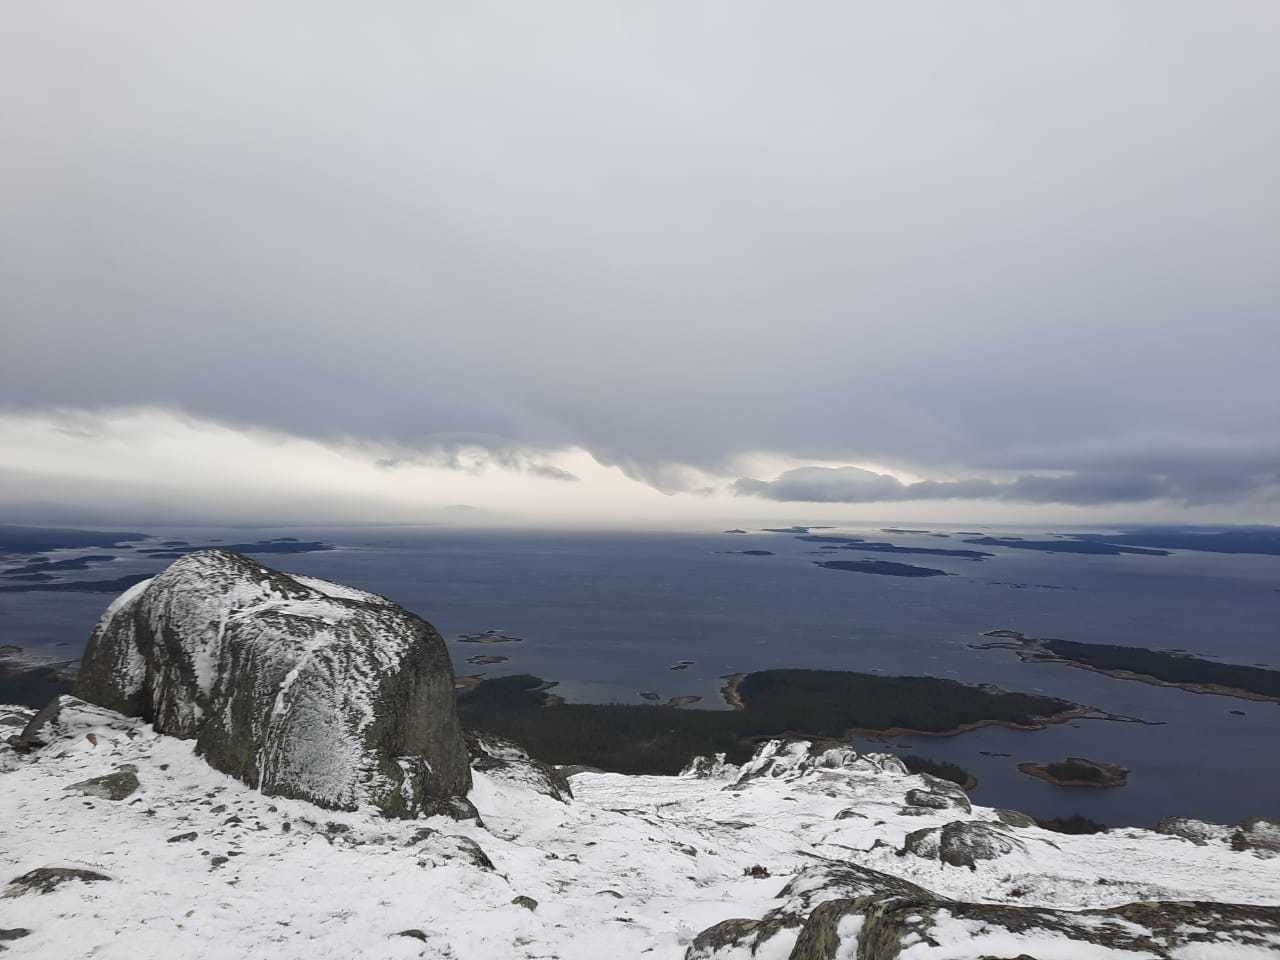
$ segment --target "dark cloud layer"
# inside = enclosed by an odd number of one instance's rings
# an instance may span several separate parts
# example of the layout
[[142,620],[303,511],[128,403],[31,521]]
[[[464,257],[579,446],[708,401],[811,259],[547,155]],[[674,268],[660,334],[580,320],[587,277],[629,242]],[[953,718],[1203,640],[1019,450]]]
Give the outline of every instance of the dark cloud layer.
[[892,476],[854,467],[830,468],[811,467],[788,470],[772,481],[741,477],[733,485],[735,494],[786,502],[863,503],[958,499],[993,500],[1020,503],[1095,506],[1165,500],[1191,505],[1228,502],[1254,495],[1269,496],[1280,492],[1280,469],[1229,477],[1132,473],[1122,472],[1080,472],[1062,476],[1022,475],[1006,481],[975,479],[905,483]]
[[1258,2],[868,3],[598,4],[231,2],[201,6],[148,0],[102,5],[50,0],[14,6],[0,35],[0,312],[0,408],[146,405],[328,440],[365,440],[444,460],[461,434],[536,472],[542,452],[573,443],[666,491],[706,484],[690,467],[728,475],[738,454],[769,450],[803,461],[880,463],[928,476],[1018,476],[895,488],[883,478],[791,476],[741,490],[777,499],[982,497],[1060,503],[1234,500],[1265,488],[1280,464],[1280,270],[1280,5]]

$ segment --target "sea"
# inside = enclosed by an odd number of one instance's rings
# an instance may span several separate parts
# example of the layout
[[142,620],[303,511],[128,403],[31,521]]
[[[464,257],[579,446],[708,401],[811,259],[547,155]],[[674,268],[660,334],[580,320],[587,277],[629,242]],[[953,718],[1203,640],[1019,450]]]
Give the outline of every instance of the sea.
[[[1033,732],[989,727],[956,735],[861,738],[861,749],[914,753],[959,764],[976,775],[975,802],[1018,809],[1042,818],[1078,814],[1109,825],[1151,826],[1164,815],[1192,816],[1222,823],[1280,814],[1280,705],[1155,686],[1058,664],[1026,664],[1007,650],[974,650],[986,631],[1005,628],[1031,636],[1182,651],[1217,660],[1280,669],[1280,557],[1175,551],[1166,556],[1060,554],[992,546],[976,547],[995,555],[981,561],[935,556],[864,554],[829,549],[789,532],[598,533],[574,531],[464,531],[442,527],[238,528],[155,527],[130,530],[193,544],[252,542],[287,537],[331,543],[333,550],[258,557],[269,566],[338,581],[385,595],[432,622],[446,638],[458,675],[493,677],[526,672],[557,683],[556,692],[572,701],[644,703],[647,695],[702,697],[693,709],[726,709],[720,693],[726,675],[770,668],[799,667],[939,677],[1061,697],[1139,722],[1087,718]],[[102,593],[0,592],[0,643],[64,658],[77,657],[111,595]],[[1018,772],[1021,761],[1051,762],[1071,755],[1129,767],[1129,783],[1110,789],[1054,786]],[[962,531],[1043,539],[1061,531],[980,527],[887,533],[871,526],[813,531],[914,547],[968,548]],[[50,552],[51,560],[107,551],[117,558],[67,575],[68,579],[96,580],[156,571],[170,561],[105,548]],[[817,564],[830,560],[878,559],[943,569],[951,576],[908,578],[826,569]],[[467,643],[461,637],[493,630],[520,640],[496,644]],[[468,657],[509,656],[500,664],[469,664]]]

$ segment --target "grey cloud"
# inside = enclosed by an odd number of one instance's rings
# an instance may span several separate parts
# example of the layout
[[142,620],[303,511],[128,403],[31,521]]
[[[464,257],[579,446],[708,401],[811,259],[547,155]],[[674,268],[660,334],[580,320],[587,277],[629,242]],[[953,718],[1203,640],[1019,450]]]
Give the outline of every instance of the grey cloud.
[[974,479],[904,483],[893,476],[850,466],[835,468],[810,467],[788,470],[772,481],[741,477],[732,485],[735,494],[785,502],[860,503],[958,499],[990,500],[1024,503],[1094,506],[1164,500],[1193,504],[1236,500],[1251,495],[1275,496],[1280,489],[1280,469],[1236,478],[1228,483],[1216,477],[1203,478],[1197,483],[1189,483],[1185,478],[1151,474],[1101,473],[1079,473],[1062,476],[1023,475],[1007,481]]
[[538,464],[547,451],[574,444],[667,493],[699,490],[748,452],[774,452],[805,462],[881,462],[931,476],[1012,475],[1027,499],[1153,496],[1233,502],[1275,469],[1256,454],[1279,449],[1280,217],[1279,4],[1170,0],[1022,6],[997,0],[879,5],[818,0],[804,12],[761,0],[698,7],[667,0],[627,7],[576,0],[550,5],[384,3],[377,14],[328,0],[192,5],[43,2],[13,5],[0,36],[0,316],[0,409],[150,405],[336,443],[358,438],[397,457],[472,467],[444,437],[478,437],[493,464]]

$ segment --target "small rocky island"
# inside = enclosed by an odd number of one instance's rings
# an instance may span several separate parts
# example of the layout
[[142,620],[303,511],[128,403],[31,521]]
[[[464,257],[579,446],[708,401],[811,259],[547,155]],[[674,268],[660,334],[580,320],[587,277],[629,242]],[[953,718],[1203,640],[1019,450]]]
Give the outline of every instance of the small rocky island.
[[1127,783],[1129,770],[1120,766],[1079,757],[1069,757],[1062,761],[1045,764],[1034,762],[1019,763],[1016,769],[1025,774],[1062,787],[1080,787],[1105,788],[1122,786]]

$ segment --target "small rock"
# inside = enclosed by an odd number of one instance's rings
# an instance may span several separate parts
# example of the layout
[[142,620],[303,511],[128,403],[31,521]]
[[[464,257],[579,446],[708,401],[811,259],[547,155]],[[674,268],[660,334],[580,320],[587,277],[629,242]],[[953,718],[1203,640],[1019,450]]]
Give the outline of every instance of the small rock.
[[141,786],[134,772],[122,771],[71,784],[63,789],[75,790],[85,795],[113,801],[119,801],[129,796]]
[[427,934],[420,929],[414,928],[399,931],[395,936],[405,937],[415,939],[425,943],[428,939]]
[[211,858],[210,863],[211,869],[215,869],[228,862],[230,859],[226,856],[219,855]]
[[531,911],[535,911],[538,907],[538,903],[534,898],[522,895],[514,897],[511,904],[523,907]]
[[183,833],[168,838],[167,842],[172,843],[191,841],[195,840],[198,836],[198,832],[192,831],[191,832]]
[[755,879],[763,879],[771,876],[767,868],[761,865],[757,864],[744,869],[743,874]]

